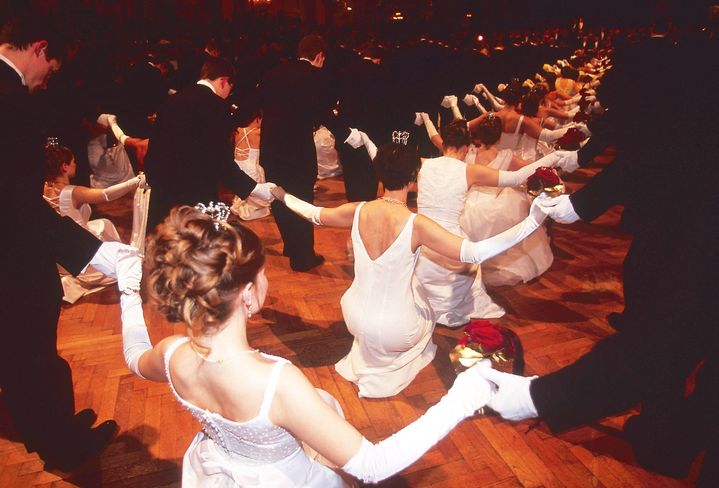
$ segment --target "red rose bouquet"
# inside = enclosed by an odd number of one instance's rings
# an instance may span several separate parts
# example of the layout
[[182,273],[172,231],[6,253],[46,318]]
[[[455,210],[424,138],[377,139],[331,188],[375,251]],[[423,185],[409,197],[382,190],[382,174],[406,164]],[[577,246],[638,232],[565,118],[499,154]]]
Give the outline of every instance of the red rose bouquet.
[[533,196],[537,196],[541,193],[544,192],[553,197],[563,194],[565,190],[564,184],[555,169],[546,167],[540,167],[535,170],[535,173],[530,176],[527,180],[527,191]]
[[514,360],[512,370],[515,374],[522,374],[524,369],[523,352],[521,344],[516,334],[509,329],[486,320],[473,320],[464,328],[464,332],[457,345],[449,354],[451,360],[457,372],[470,367],[483,359],[489,359],[497,364],[507,363]]
[[563,136],[556,141],[556,145],[557,149],[573,151],[581,149],[581,144],[587,137],[584,133],[575,127],[570,127],[567,131]]

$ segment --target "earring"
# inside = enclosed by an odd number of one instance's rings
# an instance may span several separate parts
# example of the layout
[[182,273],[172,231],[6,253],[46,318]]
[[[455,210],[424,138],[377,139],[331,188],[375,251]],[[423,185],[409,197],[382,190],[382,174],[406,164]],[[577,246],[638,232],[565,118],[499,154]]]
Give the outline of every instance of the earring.
[[246,304],[247,316],[248,319],[251,318],[252,314],[251,308],[252,304],[252,302],[251,295]]

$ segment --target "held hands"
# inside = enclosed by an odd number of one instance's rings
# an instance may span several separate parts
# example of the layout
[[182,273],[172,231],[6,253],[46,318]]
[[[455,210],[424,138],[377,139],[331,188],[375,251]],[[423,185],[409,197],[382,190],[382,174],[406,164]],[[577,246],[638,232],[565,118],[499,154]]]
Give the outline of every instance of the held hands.
[[569,224],[577,221],[580,217],[575,211],[571,201],[568,195],[561,195],[557,197],[548,197],[538,202],[538,204],[547,215],[557,222],[564,224]]
[[496,387],[495,392],[489,400],[487,406],[501,415],[504,419],[516,421],[537,417],[538,414],[530,393],[530,384],[538,376],[525,377],[501,372],[485,367],[478,370],[478,373],[487,380],[491,381]]
[[250,195],[258,198],[265,201],[270,202],[275,199],[271,190],[277,186],[274,183],[268,182],[266,183],[258,183],[252,191]]
[[449,95],[444,97],[441,103],[441,106],[447,108],[456,107],[457,105],[457,96],[455,95]]
[[462,409],[466,417],[473,415],[478,410],[490,402],[493,393],[496,389],[491,383],[484,378],[480,370],[485,369],[491,369],[490,362],[486,360],[462,372],[458,375],[453,385],[448,391],[447,396],[453,404]]
[[546,194],[542,193],[533,200],[529,210],[529,213],[528,217],[535,222],[538,228],[544,221],[548,215],[548,209],[542,206],[542,202],[549,198]]
[[570,173],[574,171],[579,167],[578,162],[578,151],[570,151],[560,150],[553,153],[560,156],[555,166],[561,168],[564,172]]
[[286,196],[286,191],[280,186],[276,186],[271,189],[272,196],[278,200],[283,201],[284,203],[285,194]]

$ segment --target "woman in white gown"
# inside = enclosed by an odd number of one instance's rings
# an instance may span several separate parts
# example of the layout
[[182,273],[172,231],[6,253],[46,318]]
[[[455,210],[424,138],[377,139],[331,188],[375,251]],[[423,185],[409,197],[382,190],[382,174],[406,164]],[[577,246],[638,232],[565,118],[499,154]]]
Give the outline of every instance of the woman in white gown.
[[[43,196],[50,206],[61,215],[70,217],[77,223],[103,241],[121,241],[119,235],[112,222],[105,218],[90,220],[92,204],[114,200],[144,184],[144,174],[105,189],[98,189],[72,185],[69,180],[75,176],[76,164],[74,156],[67,147],[49,144],[46,148],[46,180],[43,192]],[[64,294],[62,299],[73,304],[82,296],[97,291],[115,282],[100,273],[90,269],[76,278],[63,270],[61,278]]]
[[[507,187],[520,185],[540,166],[564,165],[566,152],[558,152],[529,165],[523,164],[511,171],[506,168],[495,169],[485,166],[465,163],[471,142],[466,119],[456,119],[450,123],[443,125],[441,138],[426,113],[421,113],[431,140],[442,148],[443,156],[424,160],[418,178],[418,213],[426,216],[437,222],[449,232],[466,237],[460,226],[460,216],[464,208],[468,190],[475,185]],[[426,293],[435,314],[436,322],[451,327],[457,327],[467,323],[472,318],[496,318],[504,315],[504,310],[492,301],[482,283],[481,266],[464,264],[440,255],[430,249],[423,249],[415,272]],[[522,210],[528,210],[526,206]]]
[[[522,219],[531,203],[529,197],[523,188],[499,188],[491,186],[474,186],[469,190],[459,222],[462,229],[470,239],[479,240],[509,228]],[[516,246],[482,263],[482,279],[485,285],[492,286],[513,285],[521,281],[526,282],[540,275],[550,267],[553,261],[553,255],[546,229],[542,227]],[[498,142],[502,129],[502,123],[499,117],[487,117],[473,128],[472,135],[479,147],[473,163],[502,171],[514,169],[526,165],[526,161],[517,157],[511,149],[500,149]],[[573,170],[576,165],[575,156],[564,169]]]
[[187,206],[173,209],[149,243],[146,264],[149,274],[147,281],[149,297],[170,322],[185,322],[188,334],[169,336],[152,347],[144,320],[139,290],[142,272],[141,256],[126,246],[117,250],[113,264],[121,293],[124,356],[130,370],[149,380],[168,383],[177,400],[201,423],[203,429],[194,439],[183,458],[182,486],[234,487],[238,486],[334,488],[348,486],[353,480],[336,468],[369,482],[377,482],[405,468],[447,434],[454,426],[486,403],[490,397],[491,387],[479,374],[480,365],[459,375],[450,391],[419,419],[387,440],[373,445],[342,417],[340,405],[328,394],[314,388],[299,369],[284,359],[259,352],[249,344],[246,331],[249,318],[261,310],[269,287],[264,271],[264,254],[258,237],[247,228],[224,221],[230,209],[209,208],[218,219]]
[[431,339],[435,318],[422,288],[414,276],[415,265],[419,256],[420,247],[430,248],[440,255],[466,263],[478,263],[519,242],[543,221],[543,217],[536,207],[522,223],[502,234],[478,243],[473,243],[447,231],[428,217],[413,214],[406,206],[408,187],[414,180],[421,163],[415,149],[399,144],[389,144],[380,148],[373,161],[385,190],[384,195],[375,201],[347,203],[336,208],[320,208],[300,200],[278,188],[272,192],[293,211],[316,224],[350,228],[355,255],[355,278],[341,301],[343,316],[354,341],[348,354],[336,364],[336,370],[346,379],[358,385],[360,397],[388,397],[396,394],[406,387],[434,357],[437,348]]
[[[255,114],[247,127],[236,128],[235,136],[234,161],[246,174],[259,183],[265,183],[265,174],[259,160],[260,155],[261,119],[261,114]],[[231,208],[232,212],[245,221],[264,217],[270,215],[270,203],[249,195],[244,201],[235,195]]]

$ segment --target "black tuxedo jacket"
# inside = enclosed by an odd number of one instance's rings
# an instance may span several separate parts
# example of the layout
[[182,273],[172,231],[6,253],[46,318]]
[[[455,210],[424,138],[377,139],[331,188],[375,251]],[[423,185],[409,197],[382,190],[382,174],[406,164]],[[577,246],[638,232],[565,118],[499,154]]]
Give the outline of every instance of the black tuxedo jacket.
[[391,90],[386,81],[385,73],[381,65],[377,65],[366,59],[357,59],[342,68],[339,72],[339,111],[340,115],[347,125],[365,131],[376,145],[380,145],[390,141],[392,129],[387,124],[387,113],[392,105],[388,103],[388,95]]
[[327,116],[333,102],[325,73],[304,60],[294,60],[280,65],[268,72],[258,86],[259,102],[263,110],[262,131],[260,146],[261,163],[264,168],[268,180],[282,186],[291,193],[313,185],[317,175],[317,163],[313,132]]
[[154,135],[150,140],[146,164],[147,179],[152,188],[148,226],[150,230],[164,218],[174,205],[192,205],[219,201],[217,186],[220,181],[240,197],[246,198],[257,184],[239,168],[233,159],[233,129],[228,108],[224,100],[213,93],[209,87],[202,85],[193,85],[170,98],[166,106],[159,114]]
[[58,310],[62,294],[56,262],[75,275],[88,263],[100,245],[100,241],[69,218],[60,216],[46,204],[42,196],[45,173],[44,135],[40,129],[44,115],[21,82],[17,73],[4,62],[0,62],[0,159],[4,174],[0,186],[0,201],[4,210],[3,225],[5,229],[0,257],[0,268],[4,285],[0,298],[3,315],[0,343],[10,349],[2,348],[2,361],[9,359],[6,353],[21,354],[25,351],[54,351],[56,322],[52,320],[36,320],[36,315],[47,317],[46,309]]

